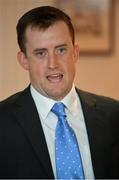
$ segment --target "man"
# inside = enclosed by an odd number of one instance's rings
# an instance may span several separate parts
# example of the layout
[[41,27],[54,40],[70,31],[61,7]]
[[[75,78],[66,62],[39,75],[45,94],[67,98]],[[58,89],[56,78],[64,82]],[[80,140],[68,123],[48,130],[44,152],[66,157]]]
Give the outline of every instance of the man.
[[65,106],[67,120],[74,131],[77,139],[80,150],[84,175],[84,177],[92,179],[97,178],[110,179],[119,178],[119,102],[110,98],[98,96],[87,92],[82,91],[76,88],[73,83],[75,74],[75,64],[79,55],[79,50],[78,45],[75,44],[74,31],[70,18],[65,13],[54,7],[45,6],[33,9],[23,15],[18,22],[17,29],[18,42],[20,49],[17,56],[19,62],[22,67],[29,72],[30,84],[26,89],[8,98],[0,103],[0,178],[28,178],[51,179],[57,178],[56,166],[55,141],[55,131],[58,119],[53,112],[52,108],[56,102],[62,102]]

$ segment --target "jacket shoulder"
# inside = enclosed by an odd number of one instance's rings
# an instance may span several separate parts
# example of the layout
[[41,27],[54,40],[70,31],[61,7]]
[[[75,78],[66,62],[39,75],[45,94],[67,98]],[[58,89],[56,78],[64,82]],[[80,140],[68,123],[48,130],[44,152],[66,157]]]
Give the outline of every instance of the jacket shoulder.
[[15,103],[15,104],[21,100],[21,99],[25,99],[23,98],[29,95],[27,94],[31,94],[28,92],[30,92],[30,88],[28,87],[29,88],[24,89],[26,90],[20,91],[12,95],[5,99],[0,102],[0,110],[3,108],[4,109],[11,106]]
[[119,100],[117,100],[113,98],[106,96],[100,95],[93,93],[78,89],[77,87],[76,90],[78,94],[81,101],[88,103],[94,103],[101,106],[108,106],[106,107],[118,106],[119,109]]

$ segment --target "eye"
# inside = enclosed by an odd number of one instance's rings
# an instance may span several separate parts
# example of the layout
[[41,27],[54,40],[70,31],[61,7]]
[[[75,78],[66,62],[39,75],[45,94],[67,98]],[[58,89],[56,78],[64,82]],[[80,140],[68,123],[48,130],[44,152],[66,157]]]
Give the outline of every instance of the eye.
[[47,55],[47,51],[45,50],[37,50],[35,53],[36,56],[38,56],[38,58],[45,58]]
[[66,53],[67,49],[66,47],[58,47],[56,50],[56,54],[58,55],[62,55]]

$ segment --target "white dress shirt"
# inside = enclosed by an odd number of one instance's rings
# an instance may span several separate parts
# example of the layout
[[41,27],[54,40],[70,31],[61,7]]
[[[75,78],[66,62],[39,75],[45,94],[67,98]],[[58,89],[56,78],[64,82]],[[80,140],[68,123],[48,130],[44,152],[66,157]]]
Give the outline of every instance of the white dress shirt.
[[[82,159],[83,166],[84,170],[85,178],[88,179],[94,179],[94,176],[92,164],[90,150],[87,133],[85,124],[84,117],[80,101],[73,84],[73,86],[70,92],[69,93],[61,102],[63,102],[67,108],[66,109],[67,120],[75,132],[79,146]],[[33,98],[36,105],[37,110],[40,118],[42,127],[44,132],[46,141],[48,148],[52,166],[54,172],[55,178],[56,176],[55,155],[55,130],[57,123],[57,117],[51,110],[53,106],[56,101],[53,100],[40,94],[39,92],[34,89],[32,85],[31,86],[31,94]]]

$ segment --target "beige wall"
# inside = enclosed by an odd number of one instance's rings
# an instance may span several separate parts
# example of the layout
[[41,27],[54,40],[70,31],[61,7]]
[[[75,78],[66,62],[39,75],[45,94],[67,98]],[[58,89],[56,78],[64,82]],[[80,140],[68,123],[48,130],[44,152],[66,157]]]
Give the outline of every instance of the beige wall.
[[112,0],[116,2],[115,3],[114,17],[115,17],[114,21],[115,26],[114,27],[114,39],[115,43],[114,52],[112,55],[105,57],[106,56],[99,57],[101,56],[93,57],[89,57],[80,58],[78,63],[77,68],[76,84],[83,89],[93,92],[103,95],[109,96],[114,98],[119,99],[119,49],[118,51],[119,45],[119,4],[119,0]]
[[[18,18],[26,11],[32,8],[40,5],[49,4],[51,5],[53,1],[47,0],[0,0],[0,100],[1,100],[18,91],[23,89],[29,83],[28,76],[27,72],[22,69],[19,65],[17,61],[16,55],[18,50],[18,47],[16,41],[16,33],[15,28]],[[119,45],[119,25],[118,21],[119,13],[119,0],[115,0],[115,28],[114,26],[115,32],[114,31],[115,39],[115,50],[113,54],[109,56],[81,56],[78,61],[76,66],[77,70],[75,81],[76,85],[80,88],[89,91],[99,94],[109,96],[114,98],[119,99],[119,53],[118,49]]]

